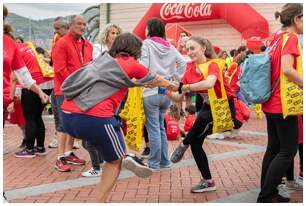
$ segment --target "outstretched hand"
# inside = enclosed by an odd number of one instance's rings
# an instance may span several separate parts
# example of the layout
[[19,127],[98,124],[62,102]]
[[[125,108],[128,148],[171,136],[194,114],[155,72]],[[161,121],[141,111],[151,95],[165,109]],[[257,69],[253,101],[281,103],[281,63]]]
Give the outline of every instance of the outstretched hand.
[[166,89],[170,91],[178,91],[179,85],[179,83],[175,81],[172,81],[170,85],[168,85]]

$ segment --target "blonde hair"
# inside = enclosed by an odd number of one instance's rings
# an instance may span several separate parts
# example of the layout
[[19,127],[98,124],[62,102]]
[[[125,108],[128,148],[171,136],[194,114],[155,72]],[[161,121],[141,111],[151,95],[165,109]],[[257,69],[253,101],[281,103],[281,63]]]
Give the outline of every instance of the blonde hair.
[[113,27],[114,28],[117,29],[119,34],[123,33],[122,32],[122,29],[116,24],[108,23],[110,24],[105,25],[105,26],[101,32],[99,34],[96,39],[96,43],[102,44],[106,44],[107,42],[106,43],[109,33]]

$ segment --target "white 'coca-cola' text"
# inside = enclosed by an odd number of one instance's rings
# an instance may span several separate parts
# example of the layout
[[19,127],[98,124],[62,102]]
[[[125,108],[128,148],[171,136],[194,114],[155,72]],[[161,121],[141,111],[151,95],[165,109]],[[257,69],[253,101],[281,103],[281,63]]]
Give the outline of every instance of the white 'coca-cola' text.
[[187,19],[199,17],[209,16],[213,13],[212,12],[211,4],[205,3],[200,4],[198,3],[180,3],[182,4],[174,3],[166,3],[161,7],[160,14],[161,18],[164,20],[178,19],[189,18]]

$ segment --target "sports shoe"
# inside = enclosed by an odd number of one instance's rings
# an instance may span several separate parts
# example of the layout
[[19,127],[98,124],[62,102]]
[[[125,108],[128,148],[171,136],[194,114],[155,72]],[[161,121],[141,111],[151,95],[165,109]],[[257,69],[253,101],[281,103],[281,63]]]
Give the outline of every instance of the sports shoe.
[[58,142],[57,138],[55,138],[49,143],[48,148],[57,148],[58,146]]
[[123,161],[123,167],[132,172],[137,176],[140,177],[144,178],[148,177],[152,175],[153,170],[148,167],[143,163],[141,159],[134,155],[127,154]]
[[210,191],[214,191],[216,190],[216,186],[214,181],[212,179],[212,182],[209,182],[203,179],[199,182],[199,183],[191,188],[191,192],[196,193],[198,193]]
[[223,133],[213,133],[215,134],[208,135],[207,138],[210,139],[224,139],[225,138]]
[[142,158],[148,158],[148,157],[150,153],[150,148],[149,147],[145,147],[145,148],[141,155]]
[[55,167],[58,171],[62,172],[66,172],[71,171],[71,169],[69,165],[67,163],[65,159],[65,157],[62,157],[58,160],[57,158],[56,162]]
[[15,153],[15,157],[24,158],[32,158],[36,156],[34,152],[34,149],[30,150],[29,150],[25,148],[24,149],[20,151]]
[[290,197],[289,191],[286,185],[284,184],[280,184],[280,186],[279,184],[277,188],[278,190],[278,194],[283,197],[287,198],[291,198]]
[[189,145],[184,145],[181,143],[174,151],[171,155],[170,159],[172,163],[176,163],[180,161],[182,159],[185,152],[188,148]]
[[93,168],[92,168],[87,171],[82,173],[82,176],[85,177],[96,177],[101,176],[102,172],[101,170],[97,170]]
[[34,147],[34,153],[37,155],[42,156],[47,154],[46,150],[43,146],[43,148]]
[[70,155],[65,157],[66,162],[70,164],[79,165],[83,165],[87,162],[85,160],[79,159],[72,151]]

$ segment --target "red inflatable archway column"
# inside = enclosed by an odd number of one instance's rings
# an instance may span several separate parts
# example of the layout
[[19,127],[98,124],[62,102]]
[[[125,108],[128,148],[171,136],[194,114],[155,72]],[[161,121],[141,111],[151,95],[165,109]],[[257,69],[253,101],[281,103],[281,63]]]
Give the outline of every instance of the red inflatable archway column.
[[236,30],[240,32],[244,40],[255,36],[257,37],[264,38],[268,37],[269,33],[269,26],[267,20],[263,17],[255,10],[248,4],[230,3],[227,4],[223,3],[221,4],[215,4],[218,8],[219,13],[219,17],[223,19],[229,24],[235,28]]
[[[169,23],[182,22],[199,21],[211,19],[218,19],[222,18],[231,25],[242,34],[243,39],[247,39],[254,36],[262,38],[266,38],[268,36],[269,32],[268,24],[266,20],[250,6],[248,4],[228,3],[229,4],[222,3],[218,4],[202,3],[166,3],[164,4],[158,3],[150,5],[151,6],[144,16],[134,29],[133,33],[144,39],[145,37],[146,20],[150,18],[157,17],[163,20],[165,24]],[[248,21],[240,21],[243,19]]]

